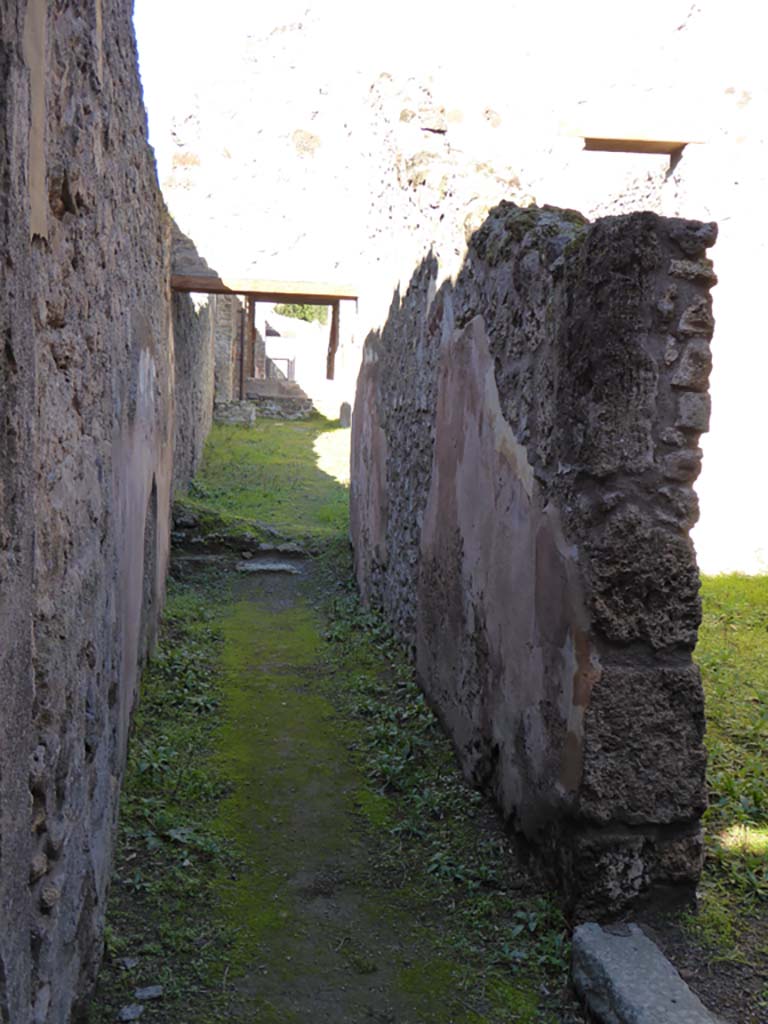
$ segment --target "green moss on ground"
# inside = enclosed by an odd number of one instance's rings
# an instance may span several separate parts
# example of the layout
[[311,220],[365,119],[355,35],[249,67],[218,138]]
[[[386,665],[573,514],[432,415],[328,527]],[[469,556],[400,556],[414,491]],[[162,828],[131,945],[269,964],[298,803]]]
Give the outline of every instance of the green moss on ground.
[[[246,867],[235,879],[222,872],[216,883],[225,919],[243,922],[232,965],[244,971],[255,956],[272,960],[291,945],[294,935],[286,880],[300,869],[308,836],[315,856],[329,859],[338,854],[345,841],[342,805],[329,797],[349,786],[346,767],[337,754],[344,730],[329,724],[334,712],[327,700],[310,689],[322,643],[316,614],[300,603],[276,611],[247,599],[230,605],[221,623],[224,635],[223,663],[226,676],[226,714],[214,759],[230,783],[230,792],[218,809],[216,830],[233,841]],[[302,809],[300,829],[293,818],[303,794],[315,793],[315,807]]]

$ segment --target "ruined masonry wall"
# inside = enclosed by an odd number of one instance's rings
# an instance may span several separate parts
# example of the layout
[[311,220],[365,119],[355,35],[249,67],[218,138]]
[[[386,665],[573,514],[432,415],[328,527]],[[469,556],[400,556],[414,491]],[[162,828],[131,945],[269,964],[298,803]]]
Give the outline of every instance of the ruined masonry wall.
[[358,580],[364,599],[382,608],[400,637],[412,646],[422,687],[450,734],[468,778],[494,796],[505,816],[543,849],[575,917],[612,916],[661,886],[693,887],[701,866],[700,817],[705,805],[702,690],[692,658],[700,616],[697,568],[688,532],[698,513],[692,484],[700,470],[699,434],[708,428],[712,269],[704,251],[715,241],[715,226],[639,213],[587,223],[578,213],[501,203],[475,233],[456,283],[437,286],[441,268],[428,256],[414,274],[403,298],[396,293],[386,325],[367,339],[353,417],[352,529]]
[[118,797],[140,664],[151,643],[163,597],[167,561],[174,438],[174,367],[169,275],[169,225],[147,142],[129,0],[96,0],[87,4],[48,5],[45,0],[7,1],[0,5],[0,373],[0,906],[0,1020],[5,1024],[64,1024],[92,984],[98,964]]
[[223,295],[217,297],[215,323],[215,402],[229,402],[239,396],[239,367],[237,361],[237,356],[239,349],[239,317],[242,306],[241,301],[235,296]]

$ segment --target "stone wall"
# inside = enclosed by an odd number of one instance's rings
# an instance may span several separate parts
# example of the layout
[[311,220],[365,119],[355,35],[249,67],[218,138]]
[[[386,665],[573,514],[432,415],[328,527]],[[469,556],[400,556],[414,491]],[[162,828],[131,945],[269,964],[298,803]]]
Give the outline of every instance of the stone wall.
[[0,8],[0,332],[0,815],[0,1019],[6,1024],[64,1024],[87,993],[98,965],[119,790],[141,661],[150,647],[163,597],[168,548],[174,426],[174,369],[169,274],[169,221],[158,188],[139,85],[130,0],[97,0],[79,5],[7,0]]
[[215,402],[228,402],[239,397],[239,367],[238,363],[241,302],[236,296],[224,295],[217,297],[215,321]]
[[231,401],[216,401],[214,409],[214,419],[216,423],[227,425],[253,426],[257,413],[256,406],[252,402],[245,400],[233,400]]
[[203,447],[212,424],[214,395],[214,352],[216,309],[219,297],[213,296],[197,311],[190,295],[174,294],[172,302],[175,372],[175,430],[173,480],[173,492],[186,490],[196,472],[202,457]]
[[353,419],[352,526],[358,581],[365,600],[382,607],[399,636],[412,645],[423,689],[450,733],[468,778],[492,794],[507,819],[545,850],[574,916],[609,916],[664,886],[693,887],[701,866],[700,816],[705,806],[702,690],[691,656],[700,616],[697,568],[688,532],[698,513],[692,484],[700,468],[699,434],[708,428],[712,269],[704,250],[715,241],[715,227],[642,213],[589,223],[573,212],[499,205],[473,237],[456,283],[442,283],[436,258],[424,259],[403,296],[396,292],[385,328],[367,338]]
[[293,420],[304,420],[310,418],[315,410],[311,399],[307,397],[295,396],[256,396],[247,400],[255,409],[256,416],[278,419]]

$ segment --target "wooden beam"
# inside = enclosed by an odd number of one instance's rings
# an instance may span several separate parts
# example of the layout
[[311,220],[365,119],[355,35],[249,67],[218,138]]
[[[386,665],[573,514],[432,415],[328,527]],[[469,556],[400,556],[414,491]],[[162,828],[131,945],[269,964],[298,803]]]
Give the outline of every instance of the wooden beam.
[[594,137],[584,137],[584,149],[590,151],[619,152],[653,154],[665,154],[670,155],[681,152],[688,142],[651,139],[600,138]]
[[335,372],[335,357],[339,346],[340,328],[340,309],[339,302],[337,301],[332,304],[331,324],[327,362],[327,380],[333,380]]
[[331,304],[339,300],[353,300],[358,298],[358,291],[354,286],[346,284],[339,285],[327,283],[223,278],[213,275],[172,274],[171,286],[174,291],[216,294],[237,294],[250,296],[259,301],[305,304]]

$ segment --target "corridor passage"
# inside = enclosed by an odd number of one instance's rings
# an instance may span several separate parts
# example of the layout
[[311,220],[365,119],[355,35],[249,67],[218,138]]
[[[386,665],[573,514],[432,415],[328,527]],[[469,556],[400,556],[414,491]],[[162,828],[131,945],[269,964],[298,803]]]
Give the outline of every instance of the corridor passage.
[[168,606],[158,650],[145,677],[132,745],[108,935],[108,955],[89,1020],[100,1023],[117,1019],[186,1024],[221,1021],[255,1024],[424,1024],[581,1021],[566,989],[566,928],[554,904],[525,872],[490,807],[461,779],[449,744],[423,699],[405,657],[376,616],[360,608],[351,583],[345,475],[349,432],[318,418],[307,422],[214,428],[201,474],[177,509]]

